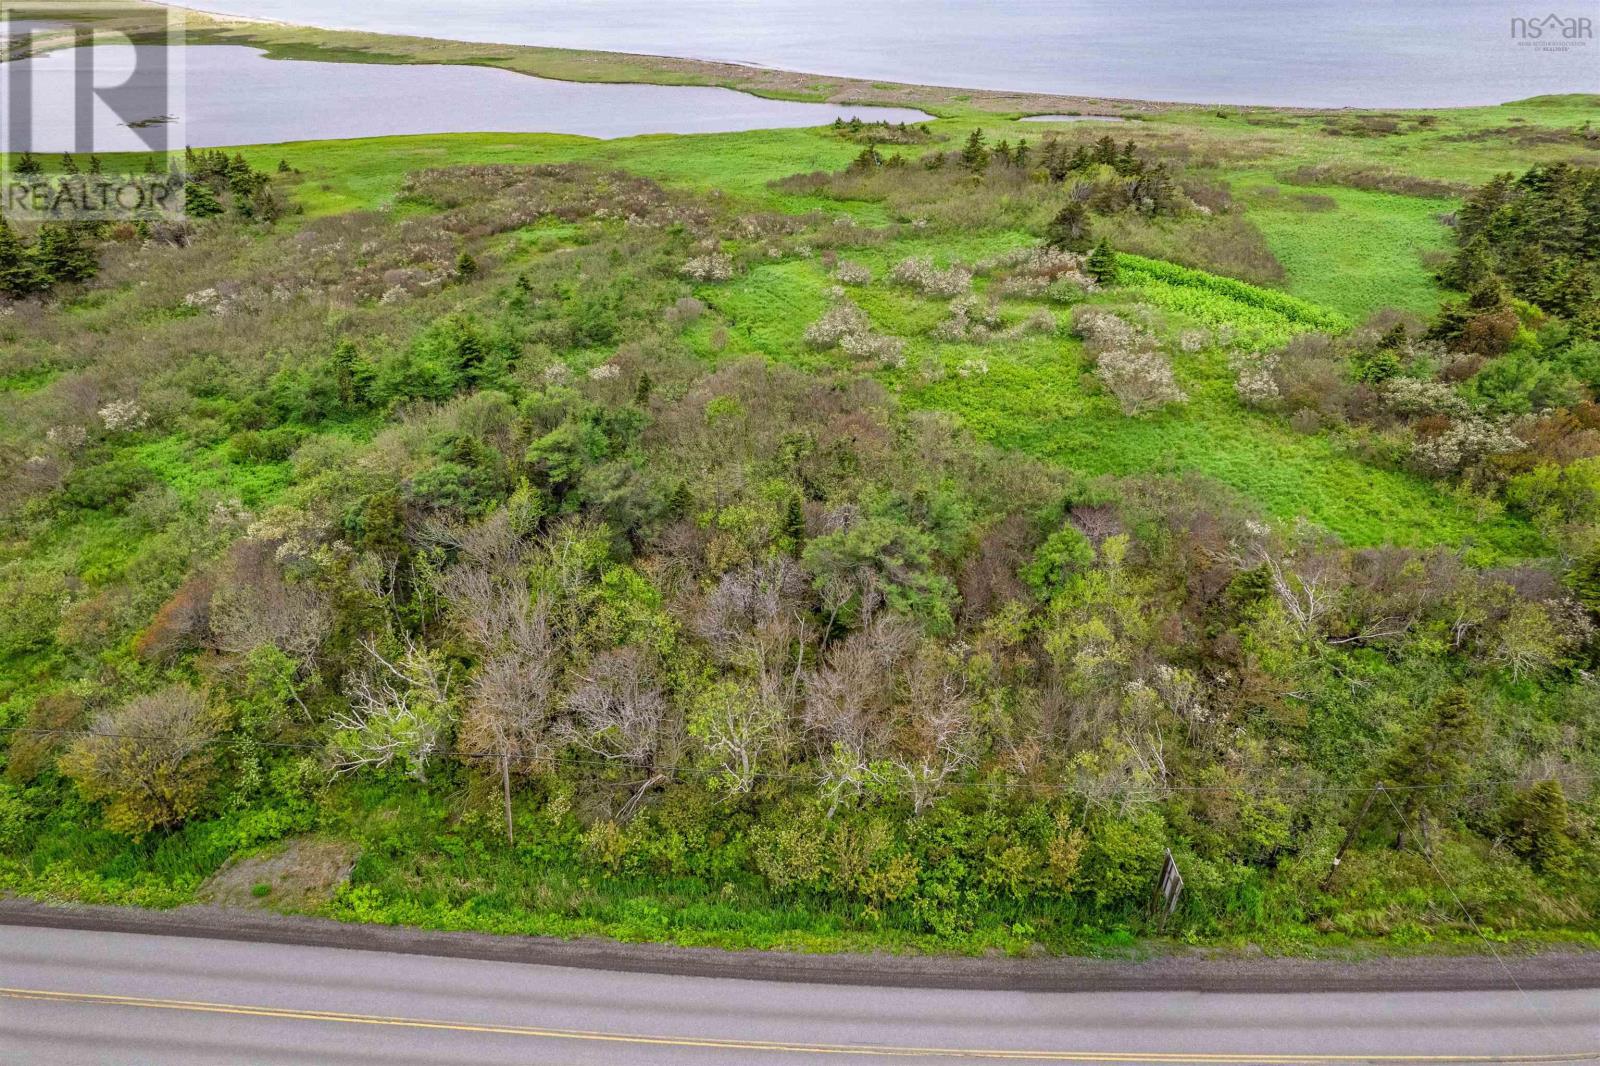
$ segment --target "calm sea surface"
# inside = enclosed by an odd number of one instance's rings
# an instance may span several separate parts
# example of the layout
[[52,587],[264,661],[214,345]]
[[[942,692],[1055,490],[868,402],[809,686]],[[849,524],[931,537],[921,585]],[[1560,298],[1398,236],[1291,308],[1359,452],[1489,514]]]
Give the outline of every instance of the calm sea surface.
[[1321,106],[1422,107],[1494,103],[1552,92],[1600,91],[1600,40],[1552,52],[1511,36],[1516,16],[1584,16],[1600,27],[1600,6],[1589,0],[966,0],[185,0],[197,7],[313,25],[471,40],[600,49],[741,62],[811,72],[946,85],[1169,100]]
[[[609,138],[651,133],[695,133],[822,125],[842,116],[913,122],[930,117],[914,109],[832,106],[768,100],[721,88],[584,84],[540,79],[496,69],[462,66],[397,66],[268,60],[256,49],[233,46],[197,46],[184,49],[181,65],[186,83],[185,101],[177,107],[164,102],[161,67],[138,69],[133,47],[104,45],[93,50],[96,85],[129,87],[131,94],[115,114],[107,104],[96,104],[92,146],[74,142],[74,52],[62,50],[18,64],[31,87],[32,119],[24,127],[2,122],[8,149],[56,152],[65,150],[140,151],[147,146],[127,124],[170,117],[171,143],[196,147],[407,134],[463,132],[555,132]],[[8,83],[0,80],[0,102]]]

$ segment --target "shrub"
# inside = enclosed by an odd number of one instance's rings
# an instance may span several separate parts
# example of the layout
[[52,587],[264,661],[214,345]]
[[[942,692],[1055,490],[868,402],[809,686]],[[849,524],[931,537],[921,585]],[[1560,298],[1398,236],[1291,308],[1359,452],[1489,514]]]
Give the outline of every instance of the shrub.
[[718,282],[730,280],[734,274],[734,264],[730,257],[721,253],[709,253],[687,260],[681,268],[681,273],[694,280],[704,282]]
[[215,769],[211,746],[222,726],[200,693],[181,684],[139,697],[94,719],[90,734],[77,741],[61,760],[62,772],[74,780],[87,798],[104,802],[107,828],[137,836],[178,825],[197,812],[211,785]]
[[913,288],[928,296],[938,298],[950,298],[964,294],[971,289],[972,273],[958,264],[941,270],[936,266],[930,257],[917,256],[904,259],[891,270],[889,278],[892,283]]
[[823,316],[811,324],[804,333],[804,340],[810,346],[817,349],[825,349],[837,346],[848,336],[863,334],[870,331],[871,325],[865,313],[859,306],[848,300],[842,300],[833,304]]
[[833,277],[842,284],[858,286],[870,284],[873,280],[873,275],[871,269],[865,265],[845,260],[840,260],[833,270]]
[[1096,374],[1118,401],[1124,413],[1131,416],[1147,413],[1169,405],[1183,402],[1188,398],[1175,380],[1170,362],[1166,357],[1152,350],[1114,350],[1100,354],[1097,361]]

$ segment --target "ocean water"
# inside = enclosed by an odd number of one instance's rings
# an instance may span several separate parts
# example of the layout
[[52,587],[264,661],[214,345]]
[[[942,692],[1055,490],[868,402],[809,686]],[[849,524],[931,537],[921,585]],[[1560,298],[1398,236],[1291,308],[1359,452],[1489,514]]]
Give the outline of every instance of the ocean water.
[[8,65],[0,82],[0,115],[7,115],[6,86],[28,83],[30,120],[20,123],[0,118],[0,145],[10,150],[139,151],[150,147],[133,126],[155,120],[172,145],[202,147],[388,135],[461,132],[551,132],[610,138],[650,133],[697,133],[821,125],[854,114],[866,120],[917,122],[930,117],[913,109],[833,106],[769,100],[721,88],[585,84],[540,79],[492,68],[461,66],[399,66],[268,60],[257,49],[235,46],[198,46],[182,49],[174,58],[186,90],[177,103],[169,103],[163,92],[165,66],[134,63],[138,48],[102,45],[93,49],[95,85],[117,86],[118,106],[96,104],[91,142],[77,142],[72,89],[78,57],[71,49]]
[[1600,40],[1572,41],[1564,50],[1512,37],[1515,17],[1584,16],[1600,27],[1594,0],[1147,0],[686,0],[189,0],[195,7],[306,24],[467,40],[586,48],[731,61],[810,72],[932,84],[1161,100],[1318,106],[1427,107],[1497,103],[1544,93],[1600,91]]

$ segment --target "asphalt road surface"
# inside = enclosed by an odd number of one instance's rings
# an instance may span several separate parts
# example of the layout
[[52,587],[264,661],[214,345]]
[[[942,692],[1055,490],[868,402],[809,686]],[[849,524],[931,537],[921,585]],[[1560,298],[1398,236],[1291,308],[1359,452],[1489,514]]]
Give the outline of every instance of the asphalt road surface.
[[570,1066],[589,1064],[735,1066],[817,1063],[1059,1062],[1064,1063],[1317,1063],[1600,1062],[1600,989],[1382,993],[1019,992],[853,987],[603,971],[331,948],[0,925],[0,1061],[4,1066],[293,1064],[297,1066],[499,1064]]

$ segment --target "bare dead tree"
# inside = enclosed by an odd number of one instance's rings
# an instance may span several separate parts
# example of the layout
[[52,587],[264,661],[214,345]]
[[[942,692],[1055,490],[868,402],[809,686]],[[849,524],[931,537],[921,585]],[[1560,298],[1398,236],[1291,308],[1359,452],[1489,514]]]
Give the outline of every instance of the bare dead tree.
[[494,752],[500,773],[508,840],[514,842],[514,822],[511,804],[511,773],[546,770],[553,762],[559,742],[557,733],[560,642],[553,626],[546,596],[535,598],[515,568],[516,554],[506,553],[453,567],[443,578],[442,589],[457,627],[479,656],[459,742],[469,752]]
[[209,618],[213,644],[219,651],[242,656],[270,644],[294,661],[302,674],[309,672],[331,625],[332,616],[326,597],[307,582],[287,582],[273,559],[273,545],[259,541],[245,541],[235,546],[219,579],[210,604]]
[[410,776],[424,780],[428,764],[444,744],[451,722],[451,676],[443,659],[410,636],[401,635],[399,654],[388,655],[371,639],[360,641],[368,662],[346,677],[347,709],[336,711],[329,719],[337,733],[329,754],[337,775],[365,768],[385,768],[397,762],[404,763]]
[[1301,535],[1299,544],[1287,550],[1277,547],[1266,528],[1256,527],[1254,542],[1230,555],[1230,560],[1242,569],[1260,566],[1265,572],[1272,590],[1290,621],[1305,639],[1318,638],[1328,616],[1337,608],[1347,587],[1347,571],[1339,552],[1328,545],[1319,544],[1312,537]]
[[976,762],[979,740],[973,700],[965,680],[952,670],[944,655],[928,647],[912,661],[908,674],[906,740],[894,761],[904,778],[916,812],[921,813],[936,800],[948,780]]
[[621,812],[630,813],[652,789],[671,780],[681,744],[681,725],[652,674],[654,666],[645,650],[637,647],[620,647],[596,656],[565,701],[570,718],[561,735],[576,746],[607,760],[624,764],[647,774]]

